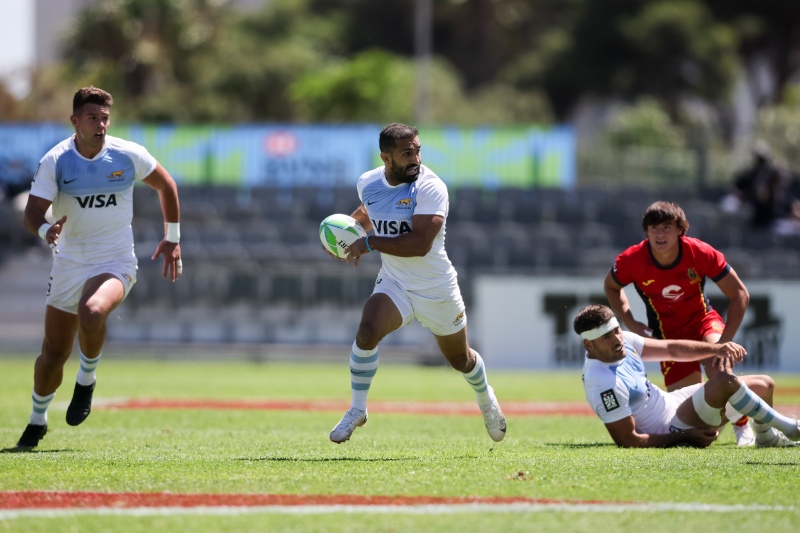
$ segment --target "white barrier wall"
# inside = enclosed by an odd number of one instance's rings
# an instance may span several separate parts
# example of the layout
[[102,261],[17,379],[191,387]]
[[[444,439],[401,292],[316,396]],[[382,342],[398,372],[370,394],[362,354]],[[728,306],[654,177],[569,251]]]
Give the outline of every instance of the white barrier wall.
[[[493,368],[544,368],[577,367],[582,365],[584,352],[580,338],[572,331],[572,321],[577,310],[589,303],[607,303],[602,287],[602,278],[498,276],[479,276],[474,279],[474,302],[470,318],[470,338]],[[800,371],[800,281],[768,280],[746,283],[752,300],[736,338],[749,351],[742,370],[768,369],[791,372]],[[713,307],[725,316],[727,300],[712,281],[707,280],[706,289]],[[629,286],[626,291],[635,316],[646,323],[644,305],[636,292]]]

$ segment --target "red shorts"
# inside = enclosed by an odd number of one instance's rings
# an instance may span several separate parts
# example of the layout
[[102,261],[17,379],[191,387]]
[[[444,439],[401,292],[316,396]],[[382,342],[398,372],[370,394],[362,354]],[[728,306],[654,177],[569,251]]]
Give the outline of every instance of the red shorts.
[[[702,341],[708,335],[715,333],[721,334],[725,328],[724,322],[721,317],[715,310],[706,315],[700,323],[700,327],[692,330],[686,329],[676,332],[671,332],[669,339],[685,339]],[[665,386],[667,387],[685,378],[695,372],[702,372],[702,370],[700,362],[685,362],[663,361],[660,364]]]

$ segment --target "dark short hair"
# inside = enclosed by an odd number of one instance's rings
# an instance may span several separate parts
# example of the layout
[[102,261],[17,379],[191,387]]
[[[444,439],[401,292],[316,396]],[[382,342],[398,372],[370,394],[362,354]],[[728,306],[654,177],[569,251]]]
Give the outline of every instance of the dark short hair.
[[581,309],[575,317],[573,323],[573,329],[579,335],[586,331],[594,329],[606,323],[614,317],[614,313],[608,306],[597,304],[590,304]]
[[84,105],[89,104],[96,104],[102,106],[111,106],[113,103],[113,98],[111,94],[103,90],[93,86],[88,86],[80,89],[76,92],[73,98],[73,114],[79,114]]
[[690,226],[683,209],[674,202],[658,201],[651,204],[646,210],[642,220],[642,230],[646,233],[649,226],[652,226],[675,221],[679,230],[681,230],[681,235],[685,235]]
[[392,123],[383,128],[379,137],[379,148],[382,153],[389,153],[396,145],[397,140],[407,139],[415,137],[418,135],[418,129],[408,125],[400,123]]

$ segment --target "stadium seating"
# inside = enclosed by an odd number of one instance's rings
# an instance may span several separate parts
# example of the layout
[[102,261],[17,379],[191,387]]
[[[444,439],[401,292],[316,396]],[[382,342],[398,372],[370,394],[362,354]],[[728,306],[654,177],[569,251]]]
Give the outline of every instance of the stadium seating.
[[[747,229],[740,219],[720,211],[715,203],[702,200],[682,190],[654,191],[650,189],[617,191],[606,187],[589,187],[572,190],[516,188],[487,189],[463,187],[453,189],[446,238],[448,252],[457,268],[464,272],[494,272],[580,273],[606,269],[620,250],[642,240],[641,217],[646,205],[660,198],[680,201],[691,223],[689,234],[705,240],[730,254],[730,259],[745,276],[797,277],[797,256],[786,250],[800,251],[800,237],[780,237]],[[355,300],[351,281],[331,272],[329,259],[320,248],[317,235],[318,222],[330,213],[351,213],[360,202],[353,187],[250,188],[198,186],[182,188],[182,247],[187,263],[202,262],[212,271],[215,267],[233,279],[214,284],[213,294],[232,303],[250,296],[266,303],[298,299],[304,306],[324,302]],[[136,187],[134,230],[139,254],[148,258],[161,236],[157,202],[146,187]],[[200,276],[199,284],[211,283],[206,267],[201,269],[187,268],[187,276]],[[146,269],[141,269],[140,285],[151,283]],[[163,302],[165,295],[152,295],[157,302]],[[249,283],[259,286],[251,292],[245,288]],[[151,294],[141,288],[135,292]]]
[[[318,222],[331,213],[351,213],[360,203],[354,187],[254,188],[196,186],[181,187],[182,241],[185,274],[180,283],[166,284],[162,278],[162,262],[149,260],[164,232],[156,193],[144,185],[134,188],[134,232],[140,263],[137,286],[125,304],[125,329],[115,328],[117,338],[187,341],[292,342],[294,338],[332,335],[331,331],[297,331],[298,316],[347,316],[350,323],[342,337],[350,337],[357,324],[361,305],[371,292],[381,263],[378,254],[365,255],[358,270],[323,253],[318,238]],[[724,252],[729,262],[745,281],[763,278],[800,278],[800,236],[780,236],[748,229],[741,216],[720,211],[715,203],[683,190],[619,190],[597,186],[571,190],[517,188],[483,189],[476,187],[451,188],[451,205],[446,231],[446,247],[459,275],[462,292],[469,306],[472,278],[483,273],[542,275],[575,275],[603,277],[621,250],[644,239],[640,219],[648,203],[660,199],[677,200],[685,209],[691,225],[689,234],[705,240]],[[18,232],[0,232],[3,254],[38,241],[19,239]],[[8,220],[9,212],[0,212],[1,220]]]
[[762,273],[762,266],[757,252],[740,248],[729,248],[720,250],[725,256],[727,261],[743,280],[747,280],[761,277]]

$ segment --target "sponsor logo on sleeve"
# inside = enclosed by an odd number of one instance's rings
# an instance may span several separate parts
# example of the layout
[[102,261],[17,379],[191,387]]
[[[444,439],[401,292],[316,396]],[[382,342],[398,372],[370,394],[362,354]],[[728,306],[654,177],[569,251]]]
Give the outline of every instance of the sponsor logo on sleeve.
[[621,407],[616,397],[615,393],[613,389],[610,389],[605,391],[601,392],[601,399],[606,410],[607,413]]

